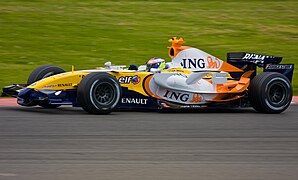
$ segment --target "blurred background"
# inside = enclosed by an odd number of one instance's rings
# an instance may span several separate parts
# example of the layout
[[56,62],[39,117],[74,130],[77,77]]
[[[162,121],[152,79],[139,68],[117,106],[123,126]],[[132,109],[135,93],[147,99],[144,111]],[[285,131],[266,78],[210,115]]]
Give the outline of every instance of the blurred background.
[[145,64],[151,57],[160,57],[170,61],[167,53],[168,39],[174,36],[186,38],[186,44],[199,48],[225,61],[227,52],[244,51],[285,57],[283,63],[292,63],[296,64],[293,83],[295,95],[298,95],[298,66],[297,62],[298,48],[298,1],[255,0],[249,1],[244,0],[226,1],[201,0],[171,1],[164,0],[158,1],[141,1],[125,0],[119,1],[85,0],[12,0],[6,1],[0,0],[0,87],[14,83],[25,83],[31,71],[38,66],[46,64],[57,65],[70,72],[72,64],[77,69],[87,69],[102,66],[107,60],[115,64],[127,65],[132,64]]

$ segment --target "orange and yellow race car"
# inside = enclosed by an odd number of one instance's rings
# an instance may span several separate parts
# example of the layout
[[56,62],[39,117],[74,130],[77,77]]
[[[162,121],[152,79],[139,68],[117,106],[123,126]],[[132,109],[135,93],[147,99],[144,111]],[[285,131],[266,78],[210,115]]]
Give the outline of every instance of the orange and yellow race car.
[[[151,58],[146,65],[137,66],[132,64],[128,69],[122,66],[112,66],[111,62],[105,63],[104,67],[91,70],[83,70],[67,72],[60,68],[55,66],[47,65],[39,67],[31,72],[26,86],[16,85],[7,86],[2,90],[6,94],[16,96],[18,104],[25,106],[33,106],[38,105],[47,108],[55,108],[61,105],[68,105],[79,106],[89,113],[98,114],[107,114],[117,109],[133,109],[137,108],[150,109],[185,109],[209,107],[215,106],[234,107],[248,107],[252,106],[255,110],[265,113],[280,113],[286,110],[291,103],[292,93],[292,87],[291,83],[294,66],[293,64],[280,64],[282,57],[270,56],[259,54],[240,52],[227,54],[227,63],[199,49],[188,46],[182,46],[185,42],[183,38],[179,38],[174,37],[168,41],[173,44],[169,47],[169,55],[172,60],[167,63],[161,58]],[[258,74],[256,73],[257,67],[262,67],[264,72]]]

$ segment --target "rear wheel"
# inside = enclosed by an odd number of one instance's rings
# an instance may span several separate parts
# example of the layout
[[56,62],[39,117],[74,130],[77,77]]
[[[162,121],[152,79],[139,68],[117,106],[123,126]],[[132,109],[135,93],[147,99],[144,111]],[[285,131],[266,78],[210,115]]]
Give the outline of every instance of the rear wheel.
[[95,114],[107,114],[113,111],[117,106],[120,100],[121,96],[121,88],[119,83],[116,78],[109,74],[105,73],[91,73],[82,79],[78,87],[77,94],[78,100],[84,110],[90,113]]
[[[48,65],[44,65],[37,68],[32,71],[28,78],[27,83],[29,85],[44,78],[57,74],[58,74],[66,72],[62,69],[56,66]],[[47,102],[42,102],[41,104],[37,104],[40,106],[46,108],[56,108],[60,106],[61,105],[56,105],[50,104]],[[29,106],[33,106],[36,105],[36,102],[30,102],[33,104],[29,104]]]
[[251,104],[255,110],[265,113],[280,113],[286,110],[290,104],[292,99],[292,87],[290,82],[283,74],[272,72],[263,72],[255,77],[251,82],[249,89],[249,97]]

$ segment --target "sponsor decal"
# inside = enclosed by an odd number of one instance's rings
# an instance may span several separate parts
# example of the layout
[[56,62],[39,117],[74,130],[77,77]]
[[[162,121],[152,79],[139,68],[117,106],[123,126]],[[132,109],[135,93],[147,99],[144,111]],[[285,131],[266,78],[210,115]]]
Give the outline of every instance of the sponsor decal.
[[209,107],[206,105],[182,105],[184,106],[180,106],[180,108],[200,108]]
[[119,81],[120,84],[128,84],[133,83],[134,85],[139,83],[140,81],[140,77],[136,75],[134,76],[123,76],[119,77],[118,81]]
[[198,59],[182,59],[182,62],[180,64],[183,68],[187,69],[198,68],[202,69],[206,67],[206,63],[205,63],[204,59],[200,59],[202,58]]
[[213,60],[211,56],[208,56],[207,58],[208,66],[206,67],[211,68],[218,69],[220,66],[220,60],[217,58],[216,58]]
[[44,88],[52,88],[57,87],[57,84],[52,84],[48,85],[42,87]]
[[166,90],[166,92],[163,96],[163,97],[179,101],[183,102],[187,102],[188,101],[190,97],[189,98],[189,94],[178,92]]
[[140,81],[140,77],[138,76],[133,76],[131,81],[132,81],[133,84],[138,84]]
[[249,53],[246,53],[244,57],[242,59],[243,61],[252,62],[256,64],[263,64],[266,57],[267,58],[271,58],[274,56],[268,56],[257,54],[251,53],[253,54]]
[[185,69],[179,68],[180,69],[176,68],[173,68],[166,71],[171,72],[177,72],[184,73],[188,71],[183,70]]
[[65,83],[61,84],[52,84],[44,86],[42,87],[45,88],[50,88],[61,87],[65,87],[72,86],[72,83]]
[[260,63],[263,64],[266,57],[267,58],[274,58],[274,56],[269,56],[265,55],[255,54],[246,53],[244,57],[242,59],[243,61],[247,61],[256,63],[256,64]]
[[203,97],[198,93],[186,93],[174,91],[168,90],[167,89],[163,96],[165,98],[171,99],[174,100],[185,103],[186,102],[194,103],[198,103],[203,101]]
[[[216,69],[220,68],[221,64],[220,60],[217,58],[213,58],[210,56],[208,56],[206,62],[205,60],[201,58],[197,59],[182,59],[182,62],[179,64],[185,69],[194,69],[198,68],[203,69],[205,68]],[[206,63],[207,61],[207,65]]]
[[284,70],[293,69],[293,65],[288,65],[274,64],[267,64],[265,68],[265,69],[270,70],[270,69],[274,70],[279,69]]
[[121,103],[128,104],[140,104],[144,105],[147,104],[148,99],[136,98],[121,98]]
[[203,97],[197,93],[194,93],[191,101],[189,102],[201,102],[203,99]]
[[254,54],[246,53],[244,57],[241,59],[246,60],[264,60],[266,56],[264,55]]
[[72,83],[65,83],[61,84],[57,84],[58,87],[63,87],[72,86]]

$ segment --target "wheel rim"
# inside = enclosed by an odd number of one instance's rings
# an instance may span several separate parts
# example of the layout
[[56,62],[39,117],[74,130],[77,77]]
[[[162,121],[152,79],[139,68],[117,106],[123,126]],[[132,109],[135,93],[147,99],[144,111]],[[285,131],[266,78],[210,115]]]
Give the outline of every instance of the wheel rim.
[[280,83],[276,83],[272,84],[269,88],[269,89],[268,93],[270,102],[274,105],[279,105],[285,101],[286,97],[286,89],[284,85]]
[[115,89],[113,85],[107,82],[102,82],[97,84],[94,89],[94,96],[96,101],[101,105],[105,106],[110,104],[113,103],[116,97]]

